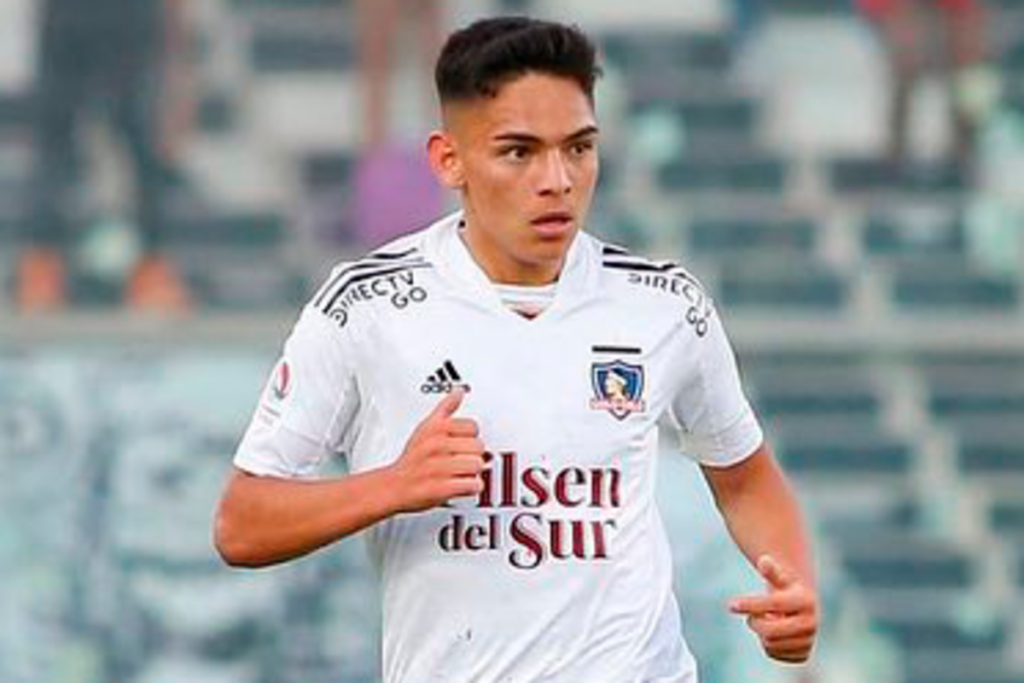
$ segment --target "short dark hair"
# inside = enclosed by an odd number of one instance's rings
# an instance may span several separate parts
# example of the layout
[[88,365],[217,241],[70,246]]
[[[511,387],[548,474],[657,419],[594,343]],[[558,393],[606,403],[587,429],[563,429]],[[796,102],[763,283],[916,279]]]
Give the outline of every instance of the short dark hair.
[[441,103],[495,96],[501,86],[530,72],[561,76],[575,81],[592,102],[595,80],[603,73],[598,65],[594,43],[577,27],[523,17],[501,17],[481,20],[451,34],[440,53],[435,70],[435,82]]

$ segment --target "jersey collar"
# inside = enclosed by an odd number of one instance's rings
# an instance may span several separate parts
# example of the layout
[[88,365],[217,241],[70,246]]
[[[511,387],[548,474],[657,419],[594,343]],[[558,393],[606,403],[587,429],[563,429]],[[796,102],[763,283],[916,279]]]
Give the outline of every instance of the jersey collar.
[[[481,303],[504,308],[496,289],[484,271],[474,259],[467,246],[458,233],[463,221],[463,212],[459,211],[443,218],[428,229],[424,246],[425,255],[434,265],[434,270],[453,285]],[[568,303],[577,300],[587,292],[592,292],[598,274],[593,254],[601,252],[593,238],[580,231],[574,238],[567,253],[565,263],[559,278],[555,298],[545,315],[555,308],[563,308]]]

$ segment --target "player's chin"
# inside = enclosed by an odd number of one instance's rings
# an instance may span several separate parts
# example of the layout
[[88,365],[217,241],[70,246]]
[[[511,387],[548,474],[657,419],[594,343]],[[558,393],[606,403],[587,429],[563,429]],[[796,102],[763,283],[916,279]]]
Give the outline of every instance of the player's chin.
[[544,260],[559,260],[564,257],[572,243],[577,233],[576,229],[555,234],[541,235],[536,235],[531,242],[531,247],[537,259]]
[[531,250],[530,256],[527,260],[531,263],[533,267],[539,270],[551,270],[557,273],[564,264],[567,248],[556,245],[542,245]]

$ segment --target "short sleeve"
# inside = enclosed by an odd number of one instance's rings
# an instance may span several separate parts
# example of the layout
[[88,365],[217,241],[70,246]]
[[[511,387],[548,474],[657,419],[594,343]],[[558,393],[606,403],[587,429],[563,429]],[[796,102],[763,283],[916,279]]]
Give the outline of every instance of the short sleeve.
[[763,442],[763,432],[742,388],[734,354],[716,310],[709,302],[706,314],[699,325],[684,327],[692,335],[681,360],[677,386],[670,408],[674,422],[681,428],[684,450],[700,464],[721,467],[738,463],[753,453]]
[[293,329],[261,395],[259,403],[234,457],[235,466],[254,474],[293,478],[314,476],[328,457],[342,450],[348,425],[358,408],[359,400],[354,374],[354,350],[352,341],[335,322],[310,305],[305,309]]

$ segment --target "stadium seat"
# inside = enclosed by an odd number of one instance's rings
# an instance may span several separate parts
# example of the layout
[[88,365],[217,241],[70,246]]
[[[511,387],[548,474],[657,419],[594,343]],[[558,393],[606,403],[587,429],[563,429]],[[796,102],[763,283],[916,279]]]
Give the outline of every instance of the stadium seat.
[[942,222],[933,220],[925,223],[903,219],[896,215],[875,213],[868,218],[864,227],[862,240],[865,251],[874,256],[886,256],[901,257],[933,263],[936,257],[955,257],[963,255],[964,245],[963,224],[958,220],[949,220]]
[[305,27],[267,25],[257,27],[251,43],[251,63],[258,73],[295,72],[306,75],[319,72],[339,73],[354,66],[353,48],[348,37],[335,26]]
[[969,556],[946,542],[930,541],[915,535],[895,534],[889,537],[882,536],[866,539],[861,543],[848,545],[843,551],[844,564],[859,585],[868,589],[966,589],[973,584],[975,577]]
[[326,190],[334,190],[349,185],[355,162],[354,154],[342,152],[321,152],[309,155],[302,161],[302,183],[307,192],[314,193]]
[[852,4],[847,0],[774,0],[764,6],[766,10],[778,15],[795,16],[816,16],[826,14],[848,14],[852,8]]
[[759,264],[754,263],[745,265],[743,269],[723,265],[718,292],[719,299],[724,306],[742,309],[762,308],[780,311],[804,310],[834,313],[841,310],[849,295],[847,284],[838,274],[818,264],[803,262],[798,268],[781,261]]
[[1018,87],[1018,89],[1003,93],[1003,104],[1010,110],[1019,116],[1024,116],[1024,87]]
[[[892,478],[887,482],[878,478],[876,472],[870,472],[868,476],[848,473],[829,478],[826,484],[818,487],[824,496],[831,496],[828,507],[822,506],[817,497],[812,495],[811,499],[823,536],[834,542],[840,551],[847,544],[863,543],[866,539],[913,534],[918,529],[920,514],[907,477]],[[892,494],[886,498],[875,499],[869,506],[854,500],[852,504],[834,505],[840,491],[850,488],[851,482],[862,483],[868,482],[879,489],[888,489]],[[783,445],[783,462],[788,472],[795,475],[802,491],[814,483],[804,474],[791,468],[787,459],[788,447]]]
[[29,94],[0,92],[0,136],[4,136],[10,132],[22,133],[31,124],[31,102]]
[[187,272],[189,281],[197,298],[210,310],[237,313],[261,311],[275,311],[301,306],[310,294],[310,284],[307,275],[299,269],[287,267],[280,264],[254,269],[251,260],[221,263],[215,268],[203,268],[189,267]]
[[830,162],[828,170],[833,188],[839,193],[888,192],[898,192],[916,195],[943,195],[964,190],[964,180],[958,167],[951,163],[923,161],[911,161],[903,170],[898,171],[882,159],[863,157],[836,159]]
[[757,101],[753,98],[733,93],[728,93],[712,96],[693,95],[659,79],[658,86],[645,88],[631,83],[632,94],[631,111],[635,115],[654,109],[671,112],[678,117],[688,134],[695,137],[713,134],[728,135],[734,138],[752,138],[759,111]]
[[1024,378],[1012,375],[999,378],[987,375],[975,378],[974,383],[962,378],[951,378],[947,381],[933,381],[930,388],[929,408],[936,416],[954,418],[973,415],[1011,420],[1017,418],[1024,417]]
[[[1017,543],[1024,543],[1024,491],[1019,498],[997,500],[992,503],[989,509],[988,520],[994,531],[1004,537],[1017,539]],[[1024,456],[1019,456],[1019,459],[1024,460]]]
[[1019,667],[1013,665],[1007,655],[1012,642],[1004,620],[984,620],[977,623],[962,617],[920,618],[907,614],[877,620],[880,630],[896,640],[906,650],[903,665],[904,683],[1015,683],[1022,680],[1022,673]]
[[[760,415],[770,420],[777,420],[795,430],[795,419],[806,417],[820,422],[830,417],[855,426],[874,420],[878,415],[881,405],[877,392],[865,375],[866,361],[855,356],[824,354],[813,355],[785,354],[768,355],[763,354],[746,358],[741,369],[754,390],[752,398]],[[798,437],[805,436],[807,432],[794,434]]]
[[901,683],[983,683],[1016,680],[1008,655],[1012,644],[1012,636],[1006,620],[997,606],[988,604],[976,591],[956,588],[937,589],[926,584],[893,589],[881,587],[866,593],[866,605],[874,617],[875,628],[903,647]]
[[988,365],[956,365],[930,364],[926,371],[928,378],[927,408],[934,417],[949,428],[956,439],[958,464],[965,474],[1000,476],[1017,472],[1024,473],[1024,459],[1019,446],[1024,440],[1024,372],[1009,357],[1001,363],[994,362]]
[[[920,667],[908,666],[906,676],[903,683],[1020,683],[1024,676],[1021,672],[1015,672],[999,664],[988,664],[988,671],[973,666],[969,672],[960,671],[938,670],[935,665],[926,664]],[[923,658],[929,658],[931,653],[926,653]],[[915,662],[919,658],[914,657]]]
[[782,192],[788,175],[789,167],[785,160],[771,153],[754,151],[750,154],[736,157],[709,156],[678,159],[662,166],[658,171],[659,185],[667,192],[721,190],[760,192],[777,194]]
[[961,471],[968,475],[1024,475],[1024,449],[1019,441],[1005,442],[986,440],[984,436],[972,437],[960,444],[958,454],[958,460]]
[[316,8],[320,9],[327,8],[335,8],[338,4],[337,0],[230,0],[231,5],[241,10],[255,10],[268,8],[277,9]]
[[880,627],[893,636],[908,650],[986,650],[993,656],[998,657],[1000,651],[1006,643],[1006,633],[1004,629],[985,630],[980,633],[975,633],[966,628],[947,621],[929,621],[913,619],[902,621],[888,619],[879,621]]
[[929,407],[944,417],[954,416],[962,408],[969,408],[969,404],[961,404],[957,397],[983,397],[987,395],[1012,394],[1024,387],[1024,353],[1009,351],[921,353],[916,355],[914,364],[927,380],[930,398]]
[[27,233],[27,219],[24,214],[24,208],[21,203],[10,197],[0,188],[0,252],[18,247]]
[[970,624],[958,624],[956,620],[918,623],[902,620],[886,621],[881,628],[902,643],[906,651],[903,668],[905,683],[1018,683],[1024,679],[1024,672],[1008,655],[1012,641],[1003,622],[987,624],[980,628]]
[[598,39],[606,59],[628,73],[635,72],[676,72],[681,69],[696,70],[726,71],[731,65],[732,55],[728,42],[723,35],[714,33],[687,33],[674,30],[649,29],[641,31],[619,31],[606,33]]
[[[912,461],[910,448],[904,443],[896,439],[873,435],[853,441],[841,436],[828,439],[823,436],[812,440],[802,440],[782,437],[783,455],[782,460],[787,470],[796,475],[837,475],[860,476],[880,474],[905,474],[909,472]],[[907,517],[901,520],[901,516],[909,516],[909,512],[903,511],[893,516],[893,521],[907,522]]]
[[166,242],[173,248],[201,248],[205,250],[211,248],[246,249],[256,248],[275,249],[281,246],[286,236],[284,222],[281,216],[270,213],[231,212],[203,211],[190,216],[179,216],[167,230]]
[[764,255],[777,253],[783,257],[791,253],[808,257],[815,244],[817,226],[808,218],[767,218],[751,216],[732,216],[699,216],[689,223],[689,245],[698,254],[724,254],[749,252]]
[[894,273],[893,298],[896,304],[907,309],[938,311],[981,310],[1009,310],[1016,306],[1020,298],[1017,284],[1011,279],[974,273],[965,268],[940,268],[925,265],[917,268],[903,268]]
[[1019,72],[1024,70],[1024,37],[1022,37],[1006,47],[999,56],[999,63],[1002,68],[1012,72]]

